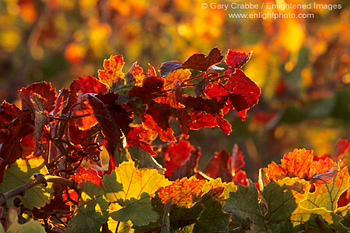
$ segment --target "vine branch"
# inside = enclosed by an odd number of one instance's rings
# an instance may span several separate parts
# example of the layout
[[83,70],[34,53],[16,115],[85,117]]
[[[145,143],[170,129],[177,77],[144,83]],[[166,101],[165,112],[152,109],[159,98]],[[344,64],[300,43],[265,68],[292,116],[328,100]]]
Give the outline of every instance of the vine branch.
[[46,176],[42,174],[34,174],[34,179],[21,186],[20,186],[5,193],[0,193],[0,206],[4,205],[7,201],[9,199],[17,195],[23,195],[26,191],[35,186],[39,184],[45,184],[48,182],[50,182],[65,185],[71,188],[75,189],[77,188],[77,184],[74,180],[70,180],[62,177],[48,175]]

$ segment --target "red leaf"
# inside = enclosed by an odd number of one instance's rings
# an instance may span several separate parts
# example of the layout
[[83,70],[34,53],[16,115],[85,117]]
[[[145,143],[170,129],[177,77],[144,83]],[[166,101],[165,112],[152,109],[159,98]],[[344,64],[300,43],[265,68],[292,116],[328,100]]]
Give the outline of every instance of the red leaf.
[[149,104],[146,113],[150,115],[160,128],[165,131],[169,128],[170,128],[169,121],[171,114],[171,107],[167,104],[152,102],[150,103]]
[[235,172],[237,171],[245,165],[244,158],[242,151],[239,150],[237,144],[235,144],[232,151],[232,155],[231,166]]
[[129,78],[130,74],[135,81],[135,86],[141,86],[143,81],[146,76],[146,75],[141,67],[137,65],[137,62],[135,62],[132,66],[127,75],[127,78]]
[[339,156],[346,153],[349,150],[350,146],[350,142],[348,140],[344,139],[339,139],[336,144],[335,146],[334,155],[335,158],[339,158],[337,157]]
[[177,143],[173,143],[163,149],[165,159],[166,163],[165,167],[166,169],[165,175],[168,177],[171,177],[174,171],[190,156],[190,152],[194,150],[194,148],[189,142],[184,140],[181,140]]
[[54,109],[55,102],[57,97],[56,96],[56,90],[52,88],[50,83],[44,82],[40,82],[42,83],[35,83],[27,87],[20,90],[20,94],[22,102],[22,109],[25,110],[30,110],[34,115],[35,109],[32,99],[32,96],[34,93],[38,95],[44,100],[43,102],[43,106],[45,110],[49,113]]
[[122,146],[121,138],[124,133],[126,136],[129,130],[129,125],[132,121],[130,114],[120,105],[116,103],[116,101],[119,95],[110,93],[106,95],[98,94],[100,95],[88,95],[89,104],[91,105],[94,111],[94,114],[98,121],[107,142],[106,148],[109,153],[110,157],[110,161],[109,172],[114,171],[115,150],[117,147],[117,145]]
[[[182,63],[178,61],[171,61],[163,63],[162,64],[160,69],[161,73],[161,76],[165,77],[167,75],[173,71],[180,68],[188,69],[192,69],[201,71],[205,71],[209,70],[209,68],[221,62],[221,61],[223,57],[219,48],[215,47],[208,53],[210,54],[207,55],[199,53],[194,54],[187,59],[184,63]],[[217,67],[215,67],[214,70],[217,70]]]
[[230,49],[229,49],[228,53],[227,53],[225,61],[227,65],[232,69],[230,70],[234,71],[235,68],[242,68],[249,60],[251,58],[252,52],[247,53],[234,51]]
[[143,81],[142,87],[136,86],[135,86],[129,91],[129,95],[132,97],[137,97],[141,98],[144,103],[149,103],[152,99],[153,98],[158,97],[164,90],[164,79],[160,77],[149,77]]
[[154,76],[157,76],[157,72],[156,72],[155,68],[148,63],[148,68],[149,66],[147,74],[148,77]]
[[193,150],[190,152],[190,156],[175,169],[170,179],[171,180],[175,180],[180,179],[184,177],[190,178],[191,176],[195,175],[197,169],[198,163],[198,161],[201,155],[201,151],[200,148],[195,149],[197,150]]
[[143,125],[137,125],[132,127],[127,136],[128,147],[135,145],[141,148],[147,152],[152,155],[156,155],[155,151],[152,149],[151,142],[155,139],[155,135],[151,130],[147,130]]
[[70,86],[70,89],[72,93],[77,93],[80,91],[84,94],[89,93],[93,93],[97,94],[101,93],[103,94],[107,92],[107,86],[99,81],[96,77],[90,76],[89,75],[86,77],[80,77],[72,82]]
[[206,71],[212,66],[216,64],[220,63],[223,57],[219,48],[215,47],[209,52],[210,53],[206,56],[205,54],[195,54],[191,56],[183,63],[181,67],[183,68],[196,69],[194,70]]
[[217,178],[219,177],[225,182],[231,182],[233,178],[231,169],[230,168],[230,162],[231,158],[230,154],[223,150],[224,151],[218,152],[216,152],[209,162],[207,164],[205,167],[206,174],[213,178]]
[[75,180],[76,182],[80,184],[85,180],[85,182],[90,181],[95,184],[101,186],[102,186],[101,178],[98,173],[97,170],[89,168],[90,169],[87,169],[81,166],[79,166],[79,167],[76,171],[76,172],[72,177],[71,175],[71,179]]
[[176,141],[176,139],[173,134],[174,134],[173,130],[170,128],[166,128],[168,129],[164,130],[161,128],[159,126],[154,120],[152,116],[148,114],[144,114],[146,115],[143,115],[142,120],[143,123],[146,128],[154,132],[154,133],[158,133],[160,139],[165,142]]
[[270,180],[276,181],[282,179],[286,177],[298,177],[304,179],[308,178],[309,169],[313,161],[313,151],[311,150],[299,149],[295,149],[294,151],[284,155],[282,160],[280,166],[273,162],[268,165],[267,175]]
[[31,119],[31,113],[28,111],[22,111],[15,106],[6,102],[3,102],[0,107],[0,182],[2,181],[3,175],[6,165],[14,163],[22,155],[21,140],[33,132],[33,127],[34,123]]
[[245,186],[249,185],[248,184],[248,180],[246,174],[246,172],[241,170],[240,169],[237,173],[236,171],[234,178],[235,184],[239,184]]
[[219,102],[226,101],[229,109],[234,109],[243,121],[247,118],[247,111],[253,106],[258,103],[261,92],[260,88],[243,73],[243,71],[237,69],[235,73],[231,74],[228,81],[224,85],[221,83],[215,83],[207,86],[205,91],[204,91],[207,96],[211,99],[217,98]]

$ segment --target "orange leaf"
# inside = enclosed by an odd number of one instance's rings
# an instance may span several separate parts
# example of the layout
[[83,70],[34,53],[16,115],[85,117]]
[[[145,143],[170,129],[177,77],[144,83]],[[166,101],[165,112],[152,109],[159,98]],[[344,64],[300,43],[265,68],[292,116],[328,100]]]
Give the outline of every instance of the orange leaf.
[[267,175],[270,180],[274,180],[276,181],[282,179],[286,177],[297,177],[305,179],[308,175],[309,169],[313,161],[313,151],[311,150],[299,149],[295,149],[294,151],[284,155],[283,159],[281,161],[281,165],[277,165],[276,163],[272,162],[268,167]]
[[174,204],[178,206],[183,206],[190,207],[195,204],[195,201],[199,198],[202,193],[202,189],[206,182],[207,181],[201,180],[199,180],[193,177],[189,178],[189,179],[185,177],[180,180],[178,180],[174,181],[171,185],[165,187],[158,190],[158,195],[164,204],[165,203],[172,198],[172,204]]
[[122,79],[124,83],[124,74],[122,71],[122,69],[125,63],[122,55],[113,55],[115,56],[110,56],[110,58],[104,60],[104,70],[99,70],[98,72],[98,76],[101,82],[105,84],[109,87],[112,87],[113,83],[120,81]]

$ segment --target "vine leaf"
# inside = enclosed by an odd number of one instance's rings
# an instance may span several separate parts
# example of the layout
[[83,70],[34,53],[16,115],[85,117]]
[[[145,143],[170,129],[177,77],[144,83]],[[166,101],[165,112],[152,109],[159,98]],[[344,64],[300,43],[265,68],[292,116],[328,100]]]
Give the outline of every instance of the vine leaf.
[[350,186],[348,168],[346,167],[339,171],[331,182],[323,181],[321,185],[317,185],[314,192],[309,194],[305,201],[301,202],[301,206],[308,209],[321,208],[325,208],[329,211],[334,211],[338,208],[337,203],[342,193],[347,190]]
[[230,218],[229,214],[222,211],[222,205],[217,201],[212,198],[210,194],[207,194],[202,197],[202,201],[199,204],[203,206],[203,210],[199,218],[196,222],[194,226],[193,232],[197,233],[204,232],[208,233],[215,232],[227,232]]
[[298,178],[290,178],[288,177],[276,182],[270,182],[264,189],[261,194],[267,206],[267,211],[266,218],[270,224],[276,224],[282,222],[290,222],[290,217],[293,212],[298,206],[299,203],[306,198],[307,195],[310,188],[310,183],[302,179]]
[[39,83],[35,83],[27,87],[20,90],[20,94],[22,103],[22,110],[30,110],[34,116],[35,110],[35,105],[32,100],[32,96],[34,93],[40,96],[43,100],[43,108],[49,113],[54,110],[54,108],[55,102],[57,98],[56,94],[56,90],[52,88],[51,84],[46,82],[43,82]]
[[110,88],[112,87],[114,83],[121,82],[125,83],[125,77],[124,79],[125,74],[122,71],[123,68],[125,63],[122,55],[113,55],[115,56],[110,56],[110,58],[104,60],[104,65],[103,63],[104,70],[99,70],[98,73],[99,80]]
[[164,154],[164,158],[166,162],[165,168],[166,168],[165,174],[167,177],[171,177],[173,173],[190,155],[191,151],[194,151],[194,147],[187,141],[185,140],[181,140],[176,143],[172,143],[163,148],[162,150]]
[[130,69],[127,74],[127,78],[129,77],[128,75],[130,75],[135,82],[135,86],[141,86],[144,78],[146,77],[146,75],[141,67],[137,65],[137,62],[135,62]]
[[349,150],[350,146],[350,142],[348,140],[344,139],[339,139],[336,143],[334,151],[334,157],[336,158],[340,158],[338,157],[344,154]]
[[237,69],[234,73],[230,74],[228,81],[224,84],[220,81],[207,85],[204,93],[211,99],[217,99],[220,103],[225,102],[225,108],[223,108],[223,113],[226,114],[228,110],[234,109],[242,120],[244,120],[248,117],[247,115],[247,111],[256,104],[258,103],[261,91],[257,84],[247,77],[243,71]]
[[326,224],[340,224],[341,216],[338,215],[331,211],[329,211],[322,207],[322,208],[307,209],[299,206],[292,214],[290,217],[290,221],[291,221],[294,227],[299,225],[302,224],[306,223],[309,225],[313,225],[313,227],[319,227],[317,224],[318,219],[321,217],[328,223]]
[[108,173],[110,173],[115,167],[115,162],[119,163],[121,159],[115,152],[118,147],[123,147],[122,141],[122,137],[127,134],[130,129],[129,125],[132,121],[131,116],[123,107],[115,102],[119,95],[117,94],[109,93],[105,95],[101,94],[97,95],[88,94],[88,99],[91,106],[94,111],[94,114],[97,119],[105,137],[106,143],[106,148],[108,152],[110,157]]
[[225,59],[226,64],[230,67],[229,68],[228,72],[231,72],[235,70],[235,68],[241,69],[250,59],[252,54],[252,51],[248,53],[242,52],[232,51],[234,50],[229,49]]
[[67,232],[84,232],[88,233],[99,232],[101,225],[105,223],[108,218],[108,214],[107,210],[109,203],[105,200],[103,196],[105,192],[103,188],[89,181],[87,182],[82,183],[81,200],[73,218],[69,222],[69,224],[67,228]]
[[171,177],[171,180],[181,179],[182,177],[186,177],[188,178],[196,174],[199,159],[201,155],[201,151],[200,148],[196,148],[198,149],[191,151],[189,157],[181,164],[175,169]]
[[219,48],[215,47],[209,52],[209,54],[208,55],[202,54],[194,54],[187,59],[182,65],[182,68],[186,68],[198,70],[203,71],[207,71],[210,67],[219,63],[220,63],[223,57]]
[[242,220],[246,220],[248,218],[252,223],[252,228],[256,230],[266,230],[266,226],[264,220],[264,218],[260,209],[259,202],[259,198],[258,191],[255,186],[253,182],[249,180],[249,185],[246,187],[239,185],[237,191],[231,192],[228,199],[227,199],[223,209],[228,212],[232,214],[238,218]]
[[148,193],[142,193],[139,199],[131,198],[127,200],[123,203],[123,207],[116,211],[110,213],[111,218],[115,220],[116,221],[121,221],[126,222],[130,219],[134,225],[137,226],[143,226],[148,224],[151,222],[155,222],[158,220],[159,216],[152,208],[150,197]]
[[95,169],[89,168],[87,169],[82,166],[79,166],[74,175],[71,176],[71,179],[75,180],[77,183],[82,184],[84,180],[85,181],[89,181],[97,185],[102,186],[102,183],[101,178],[98,173]]
[[184,69],[192,69],[201,71],[205,71],[209,70],[209,68],[221,62],[221,61],[223,57],[219,48],[215,47],[209,52],[209,54],[208,55],[197,53],[192,55],[183,63],[176,61],[171,61],[163,63],[162,64],[160,70],[163,77],[167,76],[170,73],[177,69],[183,68]]
[[[47,169],[44,164],[44,159],[35,157],[27,160],[21,159],[16,160],[16,162],[6,169],[4,174],[3,181],[0,185],[0,190],[4,193],[8,191],[16,188],[25,184],[33,179],[33,174],[38,173],[46,175],[48,173]],[[8,205],[12,206],[13,200],[18,197],[26,208],[31,209],[35,207],[43,207],[44,205],[49,203],[52,197],[51,194],[53,192],[52,183],[49,182],[45,188],[43,185],[36,185],[31,188],[27,190],[24,196],[16,196],[8,200]]]
[[180,84],[185,82],[185,81],[191,77],[191,72],[187,69],[178,69],[173,71],[167,75],[166,74],[165,81],[165,88],[172,88],[175,82],[178,81],[180,82]]
[[126,222],[127,220],[131,220],[134,225],[139,226],[147,225],[150,222],[156,222],[159,216],[152,208],[150,197],[161,187],[169,185],[171,183],[162,175],[160,175],[156,169],[144,169],[140,170],[136,168],[133,161],[128,161],[121,164],[109,175],[105,175],[102,181],[106,191],[105,196],[108,201],[116,203],[121,207],[116,211],[109,214],[113,220]]
[[103,83],[96,79],[98,78],[91,76],[88,75],[87,77],[80,77],[72,82],[70,86],[70,90],[72,94],[73,95],[77,95],[80,91],[84,94],[89,93],[99,94],[100,93],[104,94],[107,90],[107,86]]
[[282,160],[280,166],[273,162],[268,165],[267,175],[270,180],[277,180],[282,179],[286,177],[298,177],[303,179],[308,177],[309,168],[313,162],[313,151],[311,150],[299,149],[295,149],[294,151],[284,155]]
[[155,169],[137,169],[133,161],[124,162],[118,167],[109,175],[104,176],[102,181],[104,186],[106,190],[106,197],[108,201],[113,202],[124,202],[133,198],[137,200],[140,199],[142,193],[146,193],[152,196],[159,188],[164,187],[172,183],[169,181]]
[[6,166],[13,163],[22,155],[22,151],[21,144],[22,139],[29,135],[33,132],[33,124],[31,119],[31,115],[30,111],[22,111],[15,106],[4,101],[0,107],[0,142],[1,146],[0,151],[0,181],[4,180],[3,179],[3,174]]
[[205,185],[206,181],[202,180],[199,180],[194,177],[189,178],[185,177],[180,180],[176,180],[171,183],[171,185],[164,187],[159,189],[157,193],[159,197],[163,203],[167,203],[172,198],[172,205],[183,206],[188,208],[192,207],[199,198],[203,192],[202,191],[203,186]]
[[135,166],[140,169],[141,168],[152,168],[157,169],[159,173],[163,173],[164,171],[163,167],[147,152],[143,150],[136,146],[133,146],[126,148],[120,153],[126,153],[126,158],[131,157],[134,162],[135,162]]
[[[20,224],[18,221],[18,214],[16,209],[14,208],[16,207],[13,207],[8,210],[7,222],[9,223],[6,233],[19,233],[17,232],[26,233],[34,232],[39,233],[45,233],[45,228],[41,225],[39,221],[35,221],[31,220],[23,224]],[[0,227],[0,231],[1,233],[1,228]],[[5,231],[3,230],[2,230],[3,233]]]
[[231,157],[229,153],[224,150],[220,152],[216,152],[213,157],[209,160],[204,169],[206,172],[206,174],[213,178],[217,178],[219,177],[225,182],[231,182],[233,178],[232,173],[232,171],[230,165]]

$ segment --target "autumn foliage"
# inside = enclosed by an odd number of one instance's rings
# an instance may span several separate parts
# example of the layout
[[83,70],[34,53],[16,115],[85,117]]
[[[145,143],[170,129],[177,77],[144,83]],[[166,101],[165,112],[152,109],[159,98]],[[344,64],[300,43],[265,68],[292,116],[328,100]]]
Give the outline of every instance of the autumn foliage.
[[[249,60],[252,54],[229,50],[225,57],[219,48],[215,47],[207,54],[194,54],[184,61],[170,61],[162,63],[159,73],[151,64],[146,71],[135,62],[126,74],[123,69],[125,63],[122,55],[111,56],[104,61],[103,69],[98,71],[98,77],[80,77],[72,81],[69,87],[57,91],[48,82],[35,83],[20,90],[21,108],[6,102],[2,103],[0,111],[0,178],[2,227],[9,232],[33,229],[37,232],[171,232],[177,231],[196,232],[243,232],[251,230],[255,232],[314,231],[318,230],[343,232],[350,230],[349,206],[349,179],[348,168],[350,143],[346,140],[338,140],[334,155],[315,156],[312,150],[298,149],[286,154],[279,164],[273,162],[266,168],[260,169],[259,182],[254,184],[242,169],[245,164],[243,154],[235,144],[231,153],[224,151],[216,152],[202,170],[197,166],[202,151],[189,143],[189,131],[207,127],[219,127],[226,135],[232,132],[231,124],[224,118],[232,109],[242,121],[247,119],[249,109],[259,102],[260,89],[241,69]],[[103,164],[101,158],[102,153],[108,153],[109,159],[108,164]]]

